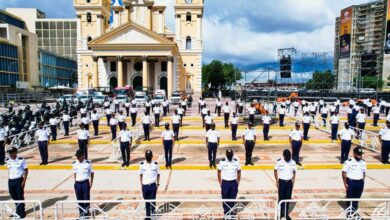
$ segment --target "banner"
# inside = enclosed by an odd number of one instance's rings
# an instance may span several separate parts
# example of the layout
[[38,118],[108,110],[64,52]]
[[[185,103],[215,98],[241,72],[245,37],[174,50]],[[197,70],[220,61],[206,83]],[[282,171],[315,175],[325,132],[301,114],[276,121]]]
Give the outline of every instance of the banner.
[[385,45],[385,54],[390,54],[390,0],[388,0],[387,3],[387,24]]
[[351,7],[344,9],[341,11],[340,22],[340,58],[348,58],[350,57],[351,45],[351,41],[352,23],[352,19],[353,9],[354,8]]

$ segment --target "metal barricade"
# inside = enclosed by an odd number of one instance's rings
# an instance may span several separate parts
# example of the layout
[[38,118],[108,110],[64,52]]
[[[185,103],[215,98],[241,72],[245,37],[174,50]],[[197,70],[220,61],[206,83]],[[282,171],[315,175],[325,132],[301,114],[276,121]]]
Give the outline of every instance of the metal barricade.
[[[233,200],[223,200],[219,199],[213,200],[208,200],[162,199],[157,200],[132,200],[128,201],[122,200],[96,201],[97,200],[85,201],[60,201],[55,204],[55,220],[68,220],[77,219],[81,216],[88,214],[89,218],[96,219],[162,219],[166,220],[173,219],[190,219],[194,220],[223,219],[224,215],[223,205],[227,205],[228,211],[224,219],[239,219],[243,220],[262,219],[275,219],[276,202],[272,200],[241,199]],[[145,205],[147,201],[155,211],[150,216],[146,216]]]
[[16,211],[18,207],[24,205],[25,207],[24,208],[26,212],[26,216],[22,219],[30,220],[28,219],[35,220],[42,220],[43,218],[43,211],[41,202],[37,201],[30,200],[18,201],[11,200],[7,201],[0,201],[0,219],[21,219],[21,218],[17,213]]
[[[390,199],[303,199],[301,200],[284,200],[279,202],[277,212],[277,216],[276,220],[280,220],[287,216],[296,220],[306,220],[325,219],[329,220],[334,219],[345,219],[349,220],[368,219],[386,220],[390,219]],[[357,209],[352,207],[358,203]]]
[[364,130],[357,128],[353,128],[356,134],[357,134],[357,138],[353,143],[378,153],[380,152],[381,144],[379,138],[379,134],[371,131]]

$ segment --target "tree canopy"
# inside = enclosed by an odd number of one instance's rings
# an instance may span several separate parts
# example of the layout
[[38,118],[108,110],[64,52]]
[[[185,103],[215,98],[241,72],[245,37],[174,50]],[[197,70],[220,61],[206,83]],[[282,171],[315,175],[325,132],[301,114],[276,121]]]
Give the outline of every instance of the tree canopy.
[[306,89],[320,90],[327,89],[332,89],[334,86],[335,81],[335,77],[330,70],[327,70],[323,72],[319,71],[315,71],[313,74],[312,79],[309,80],[306,84]]
[[209,89],[224,89],[233,84],[238,80],[242,79],[242,75],[238,68],[236,67],[231,63],[225,63],[221,61],[218,60],[214,60],[210,63],[202,66],[202,83],[206,88],[210,83],[211,85]]

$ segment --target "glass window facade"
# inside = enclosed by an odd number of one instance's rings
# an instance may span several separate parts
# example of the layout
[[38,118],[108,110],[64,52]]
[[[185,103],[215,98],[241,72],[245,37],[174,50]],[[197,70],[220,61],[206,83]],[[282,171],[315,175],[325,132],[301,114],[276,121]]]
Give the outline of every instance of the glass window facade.
[[0,42],[0,85],[3,86],[8,86],[15,87],[16,85],[16,81],[19,81],[19,69],[18,56],[17,47],[13,45],[4,42]]
[[18,27],[22,29],[26,29],[26,26],[24,21],[16,18],[10,15],[6,12],[2,10],[0,10],[0,23],[5,23]]
[[39,52],[39,58],[40,82],[41,86],[46,87],[61,86],[59,85],[73,87],[76,82],[77,70],[77,62],[71,59],[59,56],[49,52],[41,49]]

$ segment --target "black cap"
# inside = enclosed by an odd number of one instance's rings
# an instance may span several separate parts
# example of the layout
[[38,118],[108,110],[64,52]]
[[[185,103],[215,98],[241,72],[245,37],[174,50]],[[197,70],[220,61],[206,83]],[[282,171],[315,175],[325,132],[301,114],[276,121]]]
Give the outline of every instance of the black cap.
[[232,149],[227,149],[226,152],[227,157],[229,155],[233,155],[234,153]]
[[15,147],[11,147],[6,151],[9,153],[15,153],[19,150]]
[[248,126],[253,126],[253,124],[254,123],[250,122],[249,121]]
[[75,156],[78,157],[79,157],[84,155],[84,150],[80,149],[78,151],[77,149]]
[[285,149],[283,152],[283,156],[287,157],[285,156],[291,156],[291,151],[289,149]]
[[363,149],[362,147],[356,147],[356,149],[355,147],[353,152],[358,155],[360,155],[364,154]]
[[153,156],[153,154],[151,150],[147,150],[145,153],[145,157],[152,156]]

